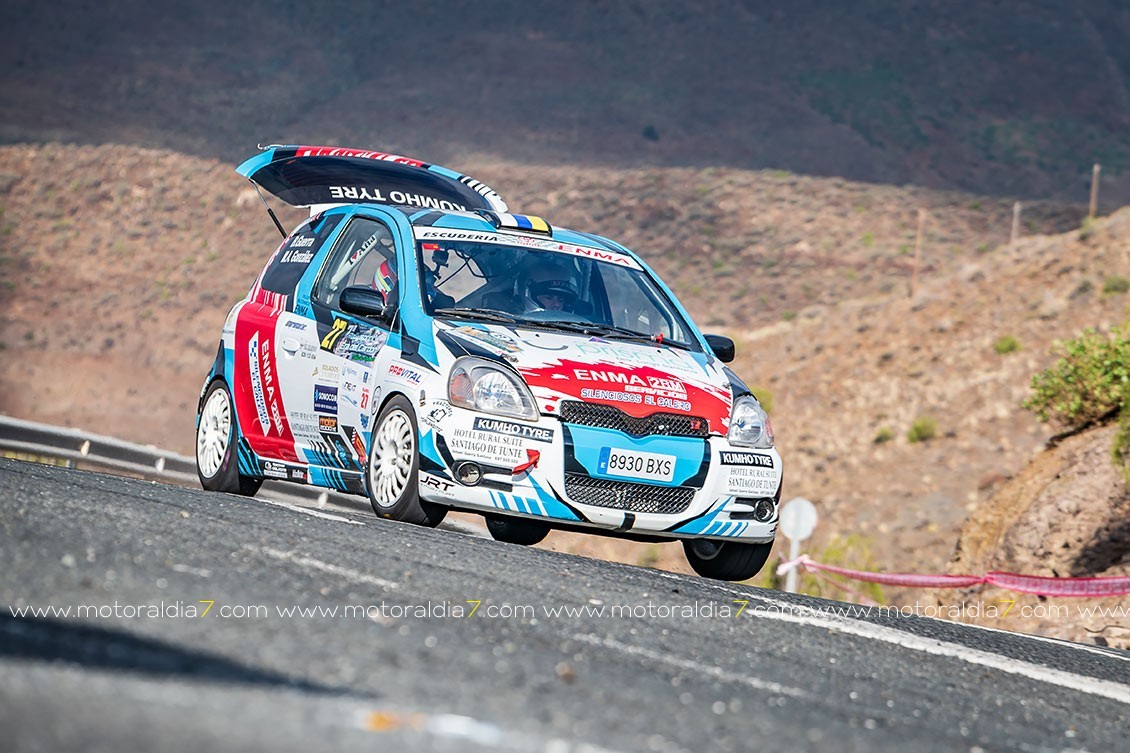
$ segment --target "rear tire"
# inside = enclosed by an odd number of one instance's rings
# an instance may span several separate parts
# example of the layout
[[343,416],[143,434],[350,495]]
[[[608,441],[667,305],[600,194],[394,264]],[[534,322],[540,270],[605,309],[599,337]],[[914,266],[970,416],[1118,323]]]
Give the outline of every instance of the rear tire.
[[498,515],[485,515],[485,519],[488,530],[493,538],[497,541],[526,546],[531,546],[540,542],[548,535],[550,528],[547,524],[525,519]]
[[377,418],[371,438],[366,476],[366,487],[374,512],[381,517],[431,527],[437,526],[446,516],[447,508],[421,500],[419,493],[419,457],[417,445],[418,430],[414,411],[409,401],[401,395],[396,395],[388,401]]
[[743,581],[753,577],[760,571],[769,557],[773,546],[772,542],[761,544],[754,543],[720,542],[704,539],[690,539],[683,541],[684,552],[691,567],[699,576],[729,581]]
[[210,386],[203,401],[196,432],[196,465],[201,486],[206,490],[253,496],[261,486],[264,480],[239,474],[236,453],[237,434],[235,413],[230,393],[223,379],[216,379]]

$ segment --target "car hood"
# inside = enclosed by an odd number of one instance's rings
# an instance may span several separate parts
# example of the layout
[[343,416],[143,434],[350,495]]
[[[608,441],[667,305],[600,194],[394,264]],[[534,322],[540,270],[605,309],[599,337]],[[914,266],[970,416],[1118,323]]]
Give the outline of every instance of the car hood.
[[506,212],[508,207],[498,193],[479,181],[446,168],[410,158],[375,151],[330,147],[306,146],[271,146],[240,164],[236,171],[291,206],[310,206],[355,203],[373,203],[412,206],[449,211],[473,211],[477,209]]
[[730,381],[717,360],[668,346],[628,342],[589,336],[478,323],[462,324],[436,322],[437,335],[455,355],[477,355],[507,362],[523,376],[543,413],[558,413],[562,399],[613,406],[638,419],[658,412],[705,418],[712,433],[725,433],[728,428],[732,399]]

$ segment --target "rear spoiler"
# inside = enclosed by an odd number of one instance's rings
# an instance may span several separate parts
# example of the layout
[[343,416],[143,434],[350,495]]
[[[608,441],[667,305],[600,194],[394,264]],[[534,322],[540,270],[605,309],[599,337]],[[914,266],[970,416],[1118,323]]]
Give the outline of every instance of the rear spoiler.
[[396,155],[373,151],[333,147],[270,145],[237,167],[237,172],[289,205],[299,207],[361,203],[389,204],[447,211],[476,211],[508,212],[507,205],[498,193],[478,180],[443,167]]

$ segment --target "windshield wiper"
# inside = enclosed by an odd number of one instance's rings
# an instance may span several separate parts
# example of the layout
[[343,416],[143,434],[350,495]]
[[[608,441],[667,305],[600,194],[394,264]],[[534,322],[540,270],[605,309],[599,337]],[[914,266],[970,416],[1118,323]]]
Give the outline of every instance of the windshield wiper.
[[651,335],[615,325],[599,323],[564,321],[549,321],[520,319],[519,324],[527,325],[544,326],[548,328],[556,328],[611,339],[633,341],[658,345],[667,345],[681,349],[690,350],[690,346],[682,342],[666,339],[656,335]]
[[481,319],[512,324],[519,321],[515,316],[496,311],[496,310],[465,307],[456,307],[452,308],[439,308],[434,310],[435,316],[443,316],[459,318]]

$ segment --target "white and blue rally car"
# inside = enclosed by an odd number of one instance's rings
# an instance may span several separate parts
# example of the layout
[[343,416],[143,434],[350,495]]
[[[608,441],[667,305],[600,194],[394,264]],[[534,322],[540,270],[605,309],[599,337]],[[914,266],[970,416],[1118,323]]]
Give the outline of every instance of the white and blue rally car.
[[247,295],[231,309],[198,405],[196,453],[199,477],[205,489],[253,495],[268,477],[366,495],[381,517],[434,526],[452,509],[482,513],[494,538],[518,544],[536,544],[552,529],[582,530],[648,541],[682,540],[689,563],[703,576],[739,581],[754,576],[768,558],[777,526],[782,470],[768,418],[751,391],[724,364],[734,357],[733,341],[700,333],[673,294],[636,254],[605,237],[554,227],[537,217],[512,214],[496,191],[469,177],[435,165],[379,152],[326,147],[269,146],[237,169],[257,186],[293,206],[309,207],[311,214],[278,246]]

